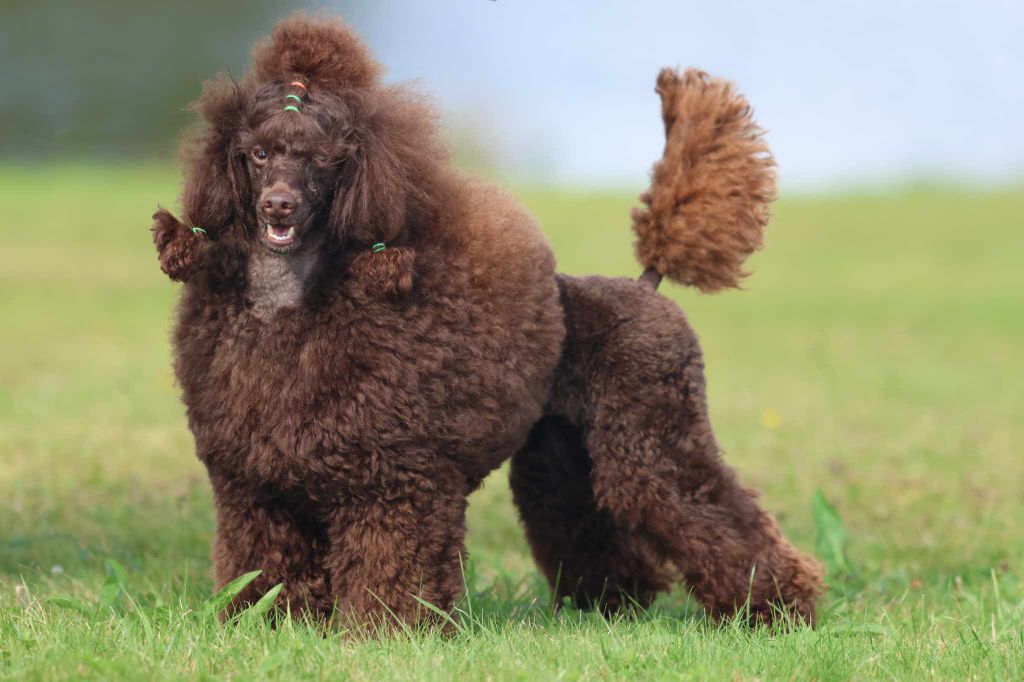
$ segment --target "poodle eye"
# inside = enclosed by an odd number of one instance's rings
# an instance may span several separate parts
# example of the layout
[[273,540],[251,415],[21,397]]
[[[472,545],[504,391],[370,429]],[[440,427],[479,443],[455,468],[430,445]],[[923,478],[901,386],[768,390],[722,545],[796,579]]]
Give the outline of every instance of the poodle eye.
[[261,162],[266,161],[269,156],[268,152],[261,148],[255,148],[252,152],[252,156],[256,161]]

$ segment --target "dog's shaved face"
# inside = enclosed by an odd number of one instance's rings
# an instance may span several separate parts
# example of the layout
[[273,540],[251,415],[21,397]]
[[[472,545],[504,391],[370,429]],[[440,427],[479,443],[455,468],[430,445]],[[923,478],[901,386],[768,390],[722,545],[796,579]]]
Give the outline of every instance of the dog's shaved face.
[[250,126],[240,136],[237,153],[245,156],[258,235],[261,242],[272,253],[285,254],[300,250],[304,242],[312,242],[322,228],[324,213],[329,207],[337,179],[336,147],[329,138],[324,126],[331,123],[316,116],[324,110],[311,97],[302,102],[295,98],[287,99],[279,86],[268,86],[257,93],[254,99]]

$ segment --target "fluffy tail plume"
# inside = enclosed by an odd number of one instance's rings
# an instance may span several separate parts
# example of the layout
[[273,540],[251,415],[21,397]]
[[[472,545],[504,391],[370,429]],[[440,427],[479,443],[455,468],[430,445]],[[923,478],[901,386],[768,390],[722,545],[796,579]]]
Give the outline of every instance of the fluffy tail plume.
[[760,128],[754,121],[749,103],[729,83],[692,68],[682,73],[666,68],[659,75],[656,89],[661,98],[666,141],[663,157],[653,166],[651,188],[640,197],[645,207],[634,209],[632,216],[636,242],[636,256],[646,270],[642,278],[656,286],[662,277],[709,292],[737,286],[746,273],[741,267],[747,256],[762,246],[762,232],[769,219],[769,206],[775,197],[775,165]]

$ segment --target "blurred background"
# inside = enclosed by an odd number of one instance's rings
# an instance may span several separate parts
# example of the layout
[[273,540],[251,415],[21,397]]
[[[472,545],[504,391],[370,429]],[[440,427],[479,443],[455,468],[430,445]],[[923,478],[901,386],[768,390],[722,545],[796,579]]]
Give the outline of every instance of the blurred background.
[[[179,134],[195,121],[185,108],[215,72],[245,73],[250,45],[296,7],[339,14],[358,28],[395,81],[416,79],[440,104],[459,164],[501,180],[536,214],[565,272],[636,276],[628,214],[663,143],[654,79],[660,66],[698,66],[733,80],[748,96],[778,160],[782,189],[763,251],[752,259],[744,291],[705,296],[665,284],[661,290],[682,306],[704,345],[712,421],[729,460],[799,546],[829,558],[831,592],[821,613],[828,627],[863,621],[871,638],[822,639],[798,656],[748,655],[710,631],[696,658],[722,661],[706,679],[971,678],[986,664],[1002,679],[1020,679],[1024,614],[1024,405],[1024,124],[1024,6],[1005,0],[814,2],[382,0],[317,4],[262,1],[182,0],[173,3],[3,0],[0,4],[0,535],[0,677],[52,679],[63,664],[106,657],[145,678],[207,670],[253,676],[267,655],[263,646],[226,631],[234,649],[200,643],[220,638],[177,636],[150,656],[142,634],[110,638],[107,621],[90,625],[56,606],[26,607],[70,595],[83,604],[105,604],[111,559],[127,568],[126,588],[140,608],[181,603],[187,620],[212,589],[208,556],[215,519],[205,472],[196,458],[172,372],[168,336],[179,288],[160,273],[148,229],[157,203],[175,210],[181,181],[175,150]],[[500,471],[470,500],[469,590],[499,623],[545,622],[546,589],[534,568]],[[480,645],[507,649],[502,664],[525,679],[555,679],[568,652],[587,659],[607,630],[599,619],[586,627],[595,640],[552,637],[545,670],[522,668],[538,660],[497,636]],[[844,562],[811,511],[816,490],[833,503],[843,521]],[[437,675],[448,669],[417,648],[392,650],[397,678],[415,678],[407,664]],[[655,634],[697,613],[679,592],[664,602],[675,615],[652,623]],[[494,666],[468,646],[466,679],[489,678]],[[286,655],[285,671],[315,664],[301,647]],[[322,658],[342,668],[361,665],[337,649]],[[624,676],[642,646],[625,637]]]
[[462,160],[515,179],[593,186],[640,186],[661,145],[653,83],[660,66],[698,66],[736,81],[748,95],[779,159],[784,187],[817,189],[928,179],[1005,183],[1024,174],[1024,40],[1024,6],[1015,0],[782,2],[546,2],[542,0],[388,0],[311,3],[264,0],[244,3],[190,0],[157,6],[123,0],[77,2],[5,0],[0,17],[0,157],[35,161],[57,157],[119,158],[160,157],[172,147],[177,133],[192,120],[183,107],[198,94],[201,81],[222,69],[239,77],[245,71],[251,41],[266,34],[275,19],[297,8],[341,14],[358,29],[388,69],[391,80],[421,79],[445,112]]

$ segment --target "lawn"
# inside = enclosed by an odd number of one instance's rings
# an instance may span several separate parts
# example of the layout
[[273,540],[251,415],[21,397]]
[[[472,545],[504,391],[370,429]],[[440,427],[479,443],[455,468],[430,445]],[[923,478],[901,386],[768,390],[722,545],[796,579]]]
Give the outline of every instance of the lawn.
[[[471,499],[467,586],[460,629],[452,638],[421,630],[368,641],[319,632],[295,618],[272,630],[257,613],[224,627],[215,618],[208,553],[213,526],[211,498],[202,467],[195,459],[170,367],[168,334],[177,287],[160,274],[146,228],[157,201],[173,207],[179,183],[173,168],[68,166],[0,167],[0,202],[5,212],[0,255],[0,677],[39,679],[89,678],[562,679],[1024,679],[1024,220],[1024,193],[1017,188],[987,191],[932,187],[820,197],[784,196],[745,290],[710,296],[664,286],[686,310],[705,347],[712,418],[729,460],[755,488],[799,547],[829,555],[833,589],[823,603],[819,627],[785,633],[709,624],[681,589],[644,615],[610,620],[566,608],[555,615],[517,523],[502,470]],[[539,218],[566,272],[636,275],[627,220],[631,194],[525,190],[519,193]],[[841,526],[818,497],[819,491],[842,516]]]

